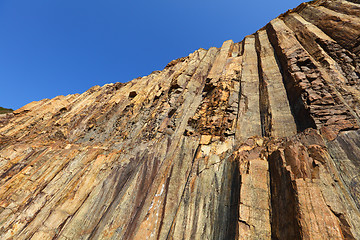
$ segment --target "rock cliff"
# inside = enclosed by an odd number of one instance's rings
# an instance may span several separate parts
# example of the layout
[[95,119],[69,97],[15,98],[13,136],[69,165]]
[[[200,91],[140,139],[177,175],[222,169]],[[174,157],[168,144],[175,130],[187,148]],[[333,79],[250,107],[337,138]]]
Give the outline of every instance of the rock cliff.
[[1,107],[0,108],[0,114],[10,113],[14,110],[13,109],[9,109]]
[[273,20],[263,28],[240,42],[226,41],[221,48],[200,49],[186,57],[172,61],[162,70],[126,83],[109,84],[102,87],[96,86],[81,94],[62,96],[31,103],[11,113],[0,115],[0,239],[360,239],[360,1],[329,0],[305,3]]

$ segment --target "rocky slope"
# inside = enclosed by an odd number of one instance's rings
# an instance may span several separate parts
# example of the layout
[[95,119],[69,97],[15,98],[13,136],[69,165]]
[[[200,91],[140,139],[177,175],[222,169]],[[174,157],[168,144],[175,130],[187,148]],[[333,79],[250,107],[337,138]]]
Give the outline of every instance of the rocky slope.
[[9,109],[1,107],[0,108],[0,114],[10,113],[13,112],[13,109]]
[[186,57],[172,61],[164,69],[126,83],[117,83],[93,87],[83,94],[63,96],[31,103],[11,113],[0,115],[0,239],[360,239],[360,93],[360,1],[327,0],[305,3],[273,20],[262,29],[238,43],[227,41],[220,48],[200,49]]

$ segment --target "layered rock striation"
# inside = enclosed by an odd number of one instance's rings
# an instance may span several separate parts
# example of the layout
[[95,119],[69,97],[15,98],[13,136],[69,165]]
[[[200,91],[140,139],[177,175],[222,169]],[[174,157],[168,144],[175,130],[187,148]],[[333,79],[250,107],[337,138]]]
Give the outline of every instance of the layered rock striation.
[[62,96],[31,103],[11,113],[0,114],[0,239],[360,239],[360,40],[360,5],[358,1],[329,0],[305,3],[273,20],[262,29],[240,42],[226,41],[221,48],[200,49],[186,57],[172,61],[162,70],[126,83],[108,84],[102,87],[96,86],[81,94]]

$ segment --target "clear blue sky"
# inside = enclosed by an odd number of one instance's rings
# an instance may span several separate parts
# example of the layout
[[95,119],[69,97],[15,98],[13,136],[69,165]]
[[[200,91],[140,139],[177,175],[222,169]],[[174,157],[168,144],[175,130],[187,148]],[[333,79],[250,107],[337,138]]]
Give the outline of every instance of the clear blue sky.
[[81,93],[93,86],[116,82],[126,82],[140,76],[145,76],[156,70],[162,70],[169,61],[185,56],[199,48],[220,47],[223,41],[232,39],[236,42],[240,41],[247,35],[253,33],[281,13],[300,4],[303,1],[293,0],[253,1],[231,0],[184,0],[180,1],[164,0],[96,0],[0,0],[0,106],[16,109],[32,101],[75,93]]

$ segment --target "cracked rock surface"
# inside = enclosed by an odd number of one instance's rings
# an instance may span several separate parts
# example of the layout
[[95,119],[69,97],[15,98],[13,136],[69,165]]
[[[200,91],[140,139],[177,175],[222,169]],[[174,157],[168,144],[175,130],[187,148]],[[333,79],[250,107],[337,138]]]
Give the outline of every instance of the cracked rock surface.
[[360,1],[320,0],[302,4],[273,20],[260,30],[240,42],[226,41],[221,48],[200,49],[186,57],[172,61],[162,70],[126,83],[118,83],[93,87],[84,93],[33,102],[11,113],[0,114],[0,239],[282,239],[360,239]]

